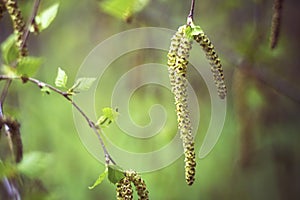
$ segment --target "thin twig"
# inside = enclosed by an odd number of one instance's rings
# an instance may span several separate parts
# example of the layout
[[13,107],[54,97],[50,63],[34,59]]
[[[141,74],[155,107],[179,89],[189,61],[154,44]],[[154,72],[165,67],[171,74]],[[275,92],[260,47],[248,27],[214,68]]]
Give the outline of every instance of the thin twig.
[[[10,181],[7,177],[4,176],[1,181],[2,181],[3,184],[10,197],[14,198],[12,199],[20,200],[20,193],[17,188],[14,184],[14,183]],[[4,118],[3,105],[7,95],[8,91],[9,88],[12,81],[11,79],[7,79],[4,87],[1,93],[0,102],[0,118],[2,119]],[[9,128],[5,123],[4,125],[4,130],[6,134],[9,134]],[[11,152],[13,153],[13,149],[12,148],[9,144]],[[1,135],[1,131],[0,133]],[[9,136],[8,138],[10,138]]]
[[273,49],[277,46],[278,40],[279,40],[280,32],[282,17],[282,12],[283,0],[274,0],[273,8],[273,12],[271,28],[270,43],[270,48]]
[[196,0],[192,0],[191,2],[191,6],[187,21],[187,23],[189,26],[191,22],[193,22],[194,13],[195,1]]
[[18,190],[15,186],[13,182],[6,177],[5,176],[2,180],[3,186],[5,187],[8,194],[12,199],[17,200],[21,200],[21,196],[19,191]]
[[1,93],[0,100],[0,113],[3,114],[3,105],[7,95],[9,87],[10,87],[12,80],[7,80],[3,89]]
[[85,113],[70,97],[71,96],[69,93],[62,91],[59,89],[51,85],[36,79],[32,78],[24,78],[19,76],[11,77],[4,75],[0,75],[0,80],[7,80],[18,79],[24,81],[28,81],[36,85],[40,88],[46,87],[53,91],[54,92],[62,96],[70,102],[76,109],[85,119],[90,127],[91,127],[93,131],[96,135],[97,136],[103,150],[105,157],[106,164],[110,164],[110,161],[112,164],[116,164],[108,152],[108,151],[101,136],[101,129],[95,125],[95,124]]
[[24,48],[25,45],[30,33],[30,28],[34,22],[35,20],[41,0],[35,0],[33,7],[31,16],[28,21],[26,30],[25,31],[23,38],[22,37],[21,49]]
[[188,16],[189,18],[193,19],[194,14],[195,0],[192,0],[191,5],[190,12]]

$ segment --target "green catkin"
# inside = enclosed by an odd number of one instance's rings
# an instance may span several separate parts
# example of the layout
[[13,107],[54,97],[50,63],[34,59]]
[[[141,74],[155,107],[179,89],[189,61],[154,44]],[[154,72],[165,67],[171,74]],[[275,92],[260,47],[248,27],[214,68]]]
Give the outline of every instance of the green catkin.
[[131,180],[135,186],[137,192],[138,198],[140,200],[149,200],[149,191],[147,189],[145,182],[135,171],[130,170],[125,172],[125,176],[129,178],[129,180]]
[[20,10],[18,6],[16,1],[10,0],[6,0],[5,3],[6,10],[7,10],[10,16],[13,23],[14,32],[16,36],[16,45],[19,50],[19,53],[21,57],[26,56],[27,54],[27,52],[26,45],[22,45],[23,41],[25,26],[25,24]]
[[117,200],[132,200],[133,198],[133,192],[130,178],[126,176],[118,182],[117,185],[116,191],[117,195],[116,194]]
[[210,61],[211,69],[211,70],[213,74],[214,81],[217,88],[218,94],[221,99],[223,99],[226,97],[227,91],[226,86],[224,80],[224,76],[222,66],[219,58],[215,50],[213,45],[206,34],[203,33],[205,32],[202,32],[197,35],[194,36],[194,40],[198,43],[199,43],[203,50],[205,51],[207,59]]
[[184,153],[185,157],[185,178],[188,185],[192,185],[195,179],[195,168],[196,164],[195,159],[194,143],[194,139],[192,133],[192,128],[188,106],[187,97],[188,99],[187,90],[187,83],[186,74],[188,62],[189,53],[192,47],[192,41],[186,37],[185,32],[187,27],[188,26],[184,25],[179,27],[178,31],[174,35],[171,40],[171,44],[168,55],[168,65],[169,77],[173,94],[174,94],[176,109],[178,125],[178,129],[180,133],[180,136],[183,142]]

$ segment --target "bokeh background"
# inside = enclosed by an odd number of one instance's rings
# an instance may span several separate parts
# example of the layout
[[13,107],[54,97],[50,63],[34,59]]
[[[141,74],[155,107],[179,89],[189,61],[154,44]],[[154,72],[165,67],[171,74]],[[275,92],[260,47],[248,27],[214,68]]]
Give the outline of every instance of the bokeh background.
[[[229,0],[225,1],[216,0],[212,1],[196,1],[194,21],[201,26],[214,43],[223,63],[228,91],[226,120],[221,137],[212,152],[204,159],[198,159],[196,181],[193,186],[187,186],[184,180],[183,157],[164,169],[142,175],[147,184],[151,199],[190,199],[274,199],[298,199],[300,195],[300,160],[299,156],[300,104],[299,57],[300,43],[298,38],[300,34],[299,15],[300,2],[295,0],[285,1],[283,7],[281,32],[278,46],[272,51],[269,46],[269,39],[272,15],[273,0]],[[16,81],[12,85],[4,111],[16,117],[21,124],[21,130],[24,149],[24,153],[41,152],[45,160],[35,163],[31,177],[23,176],[18,184],[24,199],[115,199],[115,186],[106,180],[99,186],[92,190],[88,189],[105,167],[87,151],[81,142],[74,125],[72,107],[62,98],[56,94],[42,95],[38,88],[29,84],[22,84]],[[121,0],[112,11],[98,5],[105,1],[77,1],[65,0],[60,2],[59,12],[53,24],[38,36],[30,35],[29,50],[31,55],[44,57],[44,64],[35,77],[53,85],[58,67],[62,67],[68,74],[70,82],[75,79],[76,73],[87,54],[99,43],[114,34],[137,27],[161,27],[176,30],[178,26],[185,23],[190,6],[190,1],[158,0],[151,0],[136,12],[124,14],[122,9],[117,9],[123,5]],[[149,142],[134,146],[134,140],[119,133],[111,134],[111,139],[122,147],[138,152],[143,152],[159,147],[176,133],[176,117],[174,111],[173,98],[171,92],[159,87],[150,85],[138,89],[130,101],[130,110],[133,120],[141,126],[149,123],[148,111],[151,106],[158,103],[164,106],[167,112],[168,120],[162,132],[165,136],[155,138]],[[98,100],[95,106],[100,116],[102,107],[110,106],[112,88],[123,72],[137,65],[149,62],[166,63],[166,51],[145,50],[131,53],[120,58],[113,63],[105,75],[106,79],[102,81],[96,96]],[[198,149],[202,142],[210,120],[210,97],[202,77],[194,73],[191,66],[188,78],[197,94],[201,111],[201,119],[196,139]],[[13,32],[8,15],[4,15],[0,23],[0,42]],[[18,1],[26,19],[30,14],[33,1]],[[3,143],[3,135],[0,148],[2,161],[9,157],[9,153]],[[46,7],[56,1],[42,1],[41,7]],[[114,132],[119,129],[114,124],[106,131]],[[0,199],[6,199],[5,192],[1,187]],[[199,56],[206,58],[203,53],[199,51]]]

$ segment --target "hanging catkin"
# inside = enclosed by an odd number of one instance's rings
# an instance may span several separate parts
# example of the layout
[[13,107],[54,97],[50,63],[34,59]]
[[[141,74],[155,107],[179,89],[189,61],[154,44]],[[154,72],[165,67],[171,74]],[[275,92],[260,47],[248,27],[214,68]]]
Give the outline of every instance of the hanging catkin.
[[217,88],[218,94],[221,99],[223,99],[226,97],[227,91],[226,86],[224,80],[224,76],[222,66],[219,58],[215,50],[213,45],[207,36],[202,30],[199,34],[194,36],[194,40],[198,43],[199,43],[202,48],[204,51],[208,60],[209,60],[211,66],[211,70],[213,74],[214,81]]
[[174,94],[178,124],[178,128],[183,144],[185,159],[185,175],[186,181],[188,185],[192,185],[195,179],[195,168],[196,164],[195,159],[194,143],[194,139],[192,133],[192,128],[188,106],[187,97],[188,99],[187,90],[188,86],[186,76],[188,61],[189,53],[192,47],[192,41],[187,37],[185,32],[187,27],[188,26],[184,25],[180,26],[178,30],[172,38],[170,47],[168,55],[168,65],[169,77],[172,89],[172,93]]
[[116,193],[117,191],[117,200],[132,200],[133,198],[133,192],[131,182],[128,177],[125,176],[124,178],[120,180],[117,184]]
[[117,199],[120,200],[132,200],[133,198],[133,191],[131,183],[133,183],[137,192],[138,199],[141,200],[149,200],[149,196],[148,195],[149,193],[146,186],[145,182],[136,172],[132,170],[129,170],[124,172],[125,177],[118,182],[117,185],[116,191],[117,193]]
[[7,0],[5,3],[6,10],[7,10],[10,16],[13,23],[14,32],[16,36],[16,45],[19,50],[19,53],[21,57],[26,56],[27,54],[27,52],[26,45],[23,45],[23,39],[24,35],[25,25],[21,12],[18,6],[16,1],[11,0]]
[[136,189],[138,197],[139,200],[149,200],[149,196],[148,195],[149,193],[146,186],[145,182],[135,171],[131,170],[125,172],[125,176],[129,177],[129,181],[130,179],[133,183]]

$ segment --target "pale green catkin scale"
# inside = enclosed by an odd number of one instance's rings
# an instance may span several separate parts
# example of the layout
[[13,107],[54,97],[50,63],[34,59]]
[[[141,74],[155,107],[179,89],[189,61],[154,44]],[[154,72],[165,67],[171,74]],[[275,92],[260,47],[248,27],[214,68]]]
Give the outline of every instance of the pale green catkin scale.
[[132,200],[133,198],[133,192],[131,182],[129,178],[130,177],[124,177],[124,178],[120,180],[117,184],[117,189],[116,187],[117,196],[116,194],[117,200]]
[[20,56],[26,56],[27,54],[27,50],[25,46],[25,44],[23,48],[22,45],[24,35],[25,25],[21,12],[18,6],[16,1],[11,0],[7,0],[5,3],[6,9],[8,12],[10,16],[13,23],[14,33],[15,33],[17,38],[16,41],[16,45],[19,50],[20,54]]
[[135,186],[137,192],[138,198],[140,200],[149,200],[149,191],[148,191],[144,180],[134,171],[130,170],[131,171],[126,171],[125,174],[129,179],[131,181],[132,181]]
[[213,74],[215,84],[217,88],[218,94],[221,99],[223,99],[226,97],[227,91],[226,86],[224,81],[224,77],[223,70],[220,60],[215,50],[214,51],[214,47],[209,39],[206,34],[203,33],[205,32],[201,32],[201,33],[195,36],[194,37],[195,41],[200,44],[200,45],[205,52],[206,54],[206,56],[210,62],[211,68],[211,70]]
[[170,49],[168,54],[169,76],[173,94],[174,94],[176,109],[178,125],[178,129],[180,133],[180,136],[183,141],[184,152],[185,156],[185,175],[186,181],[188,185],[192,185],[195,179],[195,168],[196,164],[195,159],[194,143],[194,139],[192,133],[192,128],[188,106],[187,97],[188,99],[187,90],[188,85],[187,83],[186,74],[188,62],[189,53],[192,47],[192,41],[186,37],[185,32],[187,26],[185,25],[180,27],[174,36],[172,37]]

